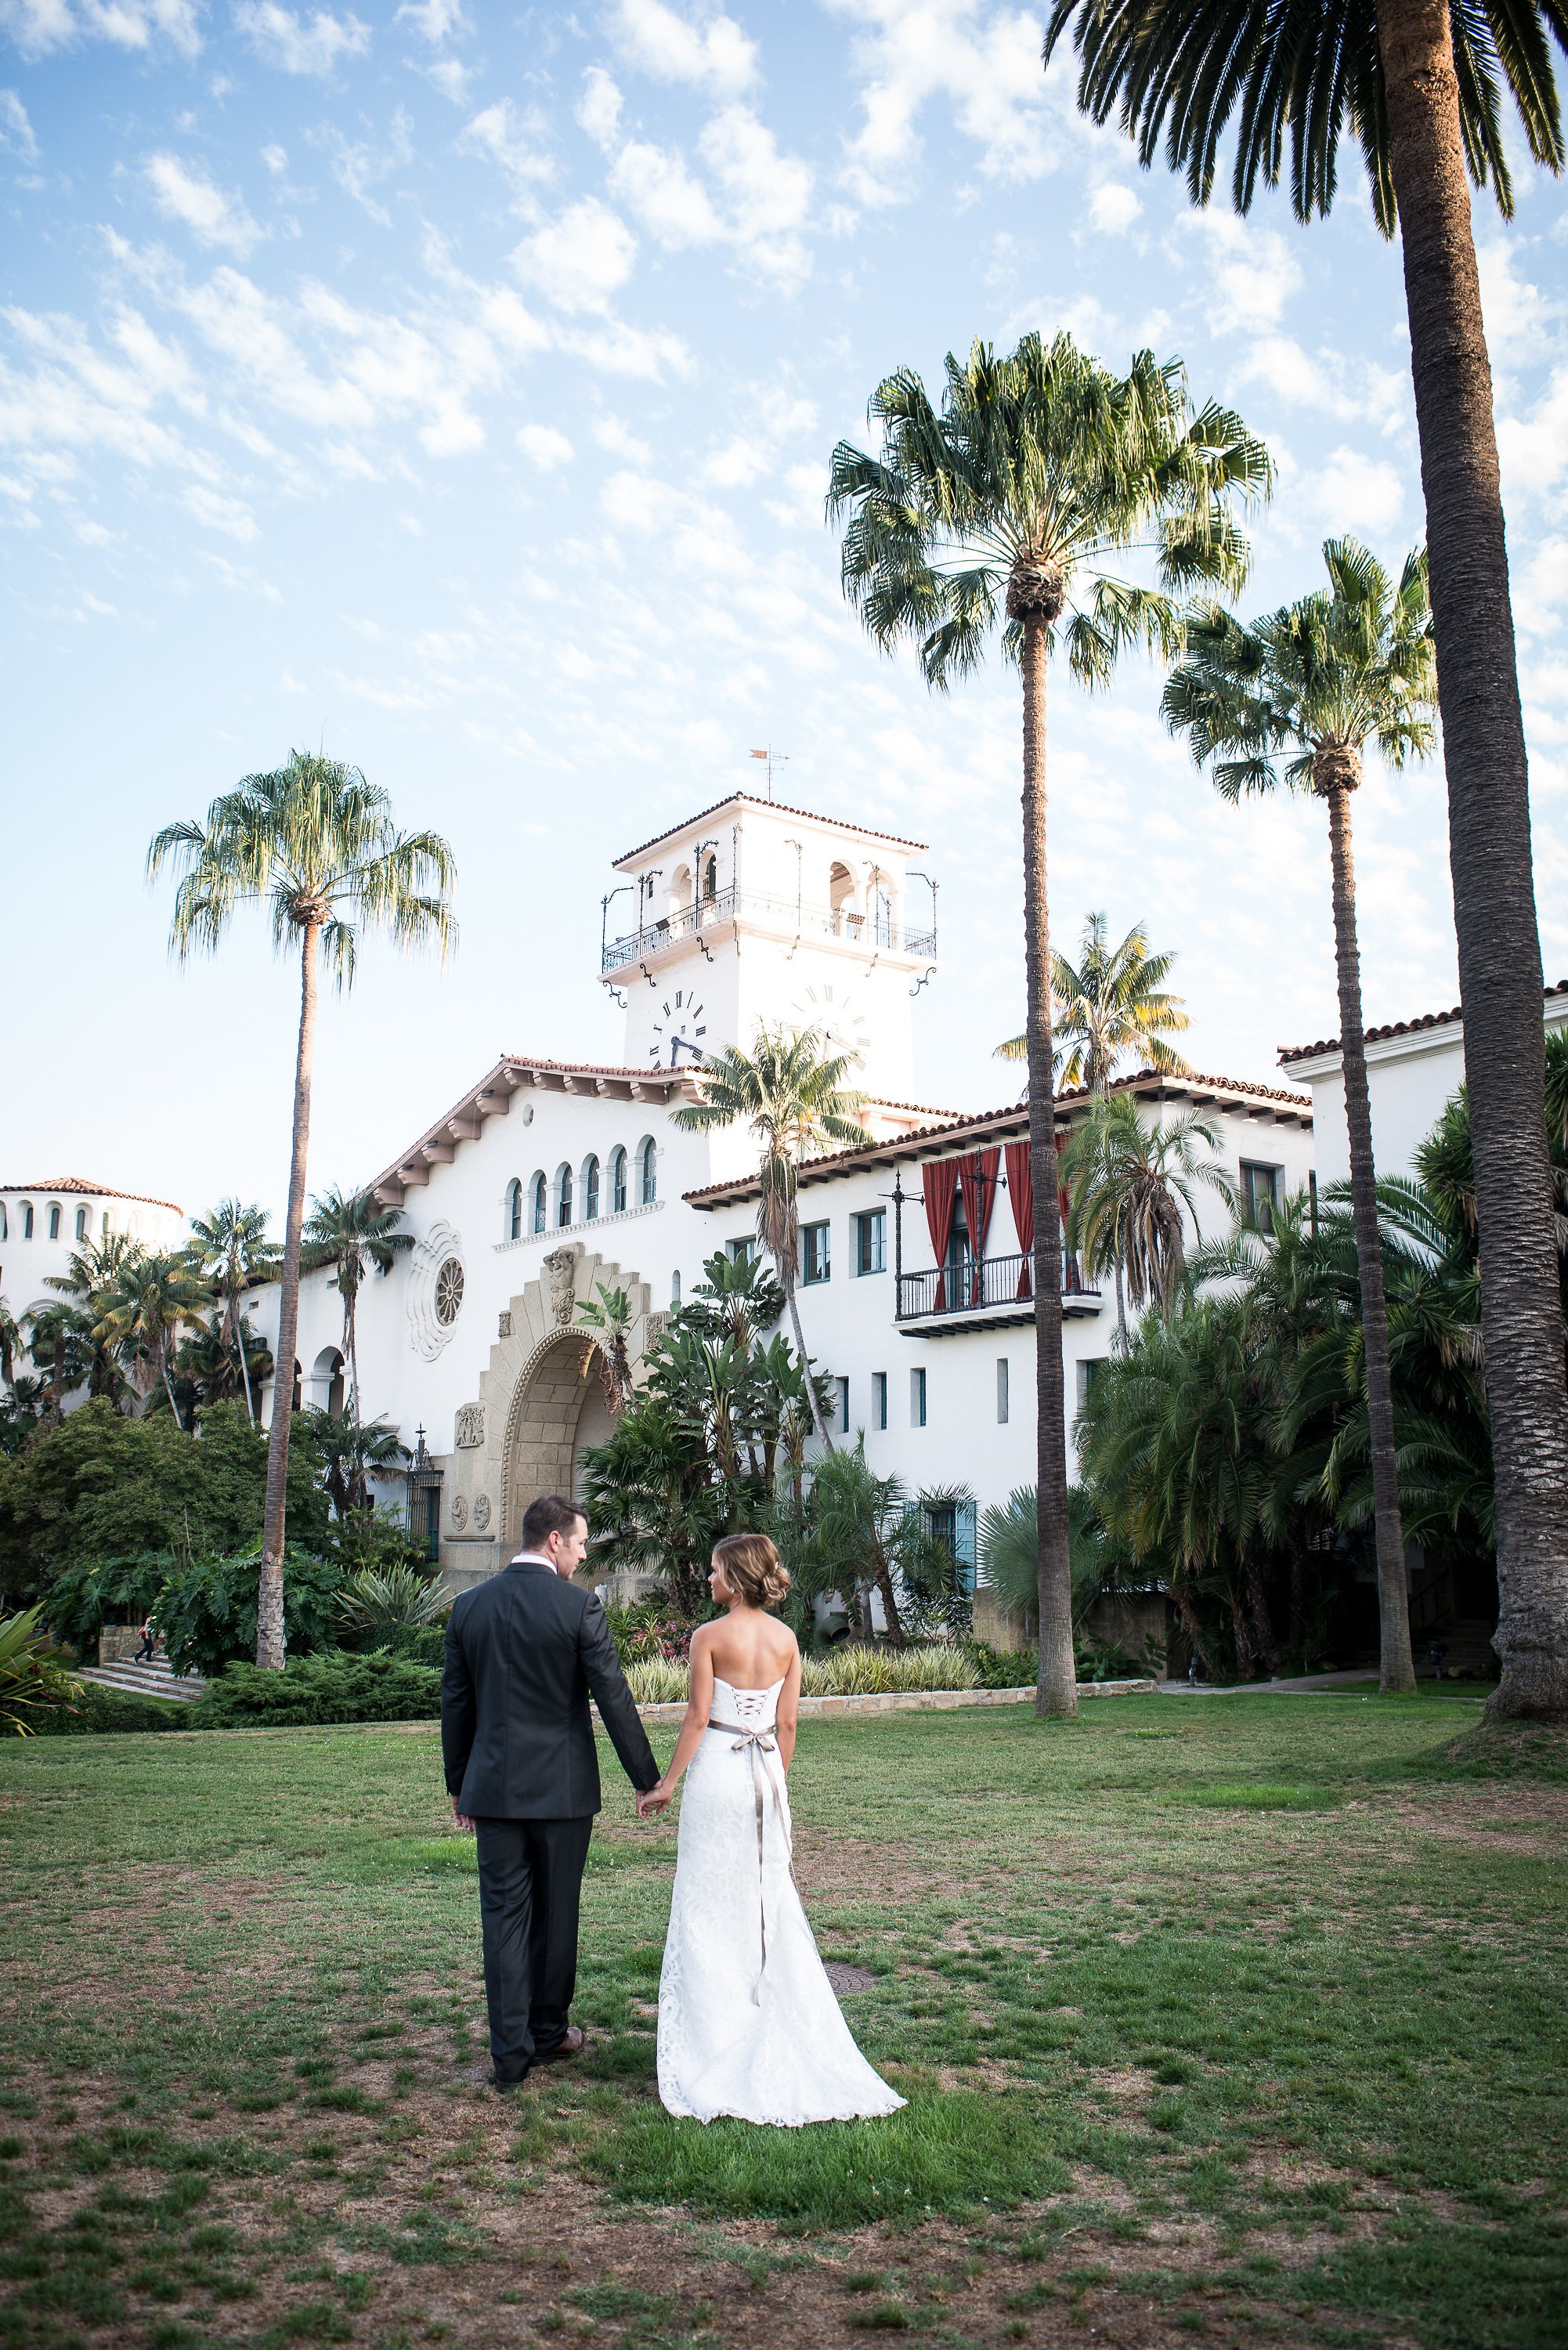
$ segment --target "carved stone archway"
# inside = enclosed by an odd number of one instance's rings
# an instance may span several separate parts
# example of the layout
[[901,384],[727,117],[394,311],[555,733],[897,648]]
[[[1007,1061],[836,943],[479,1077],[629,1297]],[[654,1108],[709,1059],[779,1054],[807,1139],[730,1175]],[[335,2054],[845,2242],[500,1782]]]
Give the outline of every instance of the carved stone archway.
[[596,1334],[579,1319],[580,1305],[595,1297],[599,1285],[627,1291],[633,1314],[628,1349],[635,1378],[648,1345],[665,1317],[651,1312],[651,1292],[641,1277],[578,1242],[552,1250],[541,1260],[539,1272],[500,1315],[500,1333],[474,1400],[459,1408],[442,1511],[441,1558],[448,1588],[460,1591],[494,1573],[516,1552],[524,1509],[539,1492],[571,1492],[575,1456],[587,1420],[601,1419]]

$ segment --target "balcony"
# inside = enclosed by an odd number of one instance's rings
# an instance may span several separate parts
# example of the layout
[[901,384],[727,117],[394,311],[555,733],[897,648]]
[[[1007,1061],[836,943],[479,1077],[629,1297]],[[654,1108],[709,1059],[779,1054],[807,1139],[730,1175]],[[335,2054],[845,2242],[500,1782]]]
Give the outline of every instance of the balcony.
[[[905,1335],[941,1336],[973,1330],[1023,1326],[1033,1322],[1032,1258],[1020,1254],[975,1260],[963,1257],[957,1264],[899,1274],[896,1320]],[[1102,1293],[1085,1284],[1076,1255],[1063,1252],[1063,1311],[1064,1317],[1088,1316],[1100,1311]]]
[[742,920],[783,936],[832,939],[918,960],[936,960],[936,931],[900,926],[886,911],[868,918],[846,909],[805,905],[794,899],[753,890],[731,889],[703,899],[659,921],[605,943],[602,955],[601,977],[657,957],[702,931]]

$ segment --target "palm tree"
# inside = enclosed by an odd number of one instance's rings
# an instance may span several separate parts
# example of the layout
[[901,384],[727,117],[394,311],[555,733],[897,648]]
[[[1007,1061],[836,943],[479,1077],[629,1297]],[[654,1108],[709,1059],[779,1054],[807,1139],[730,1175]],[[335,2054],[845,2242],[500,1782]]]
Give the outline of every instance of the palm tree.
[[1381,1640],[1381,1687],[1391,1693],[1414,1691],[1382,1259],[1366,1055],[1349,800],[1362,782],[1365,746],[1370,739],[1394,767],[1431,749],[1436,684],[1426,556],[1417,548],[1407,556],[1397,586],[1357,541],[1341,538],[1324,545],[1330,586],[1246,626],[1216,607],[1189,617],[1187,658],[1168,681],[1162,709],[1173,732],[1186,733],[1196,761],[1218,758],[1213,780],[1231,802],[1284,785],[1322,798],[1328,816],[1344,1084],[1371,1428]]
[[[1045,836],[1046,685],[1050,654],[1060,635],[1073,675],[1089,688],[1106,684],[1122,650],[1140,642],[1171,659],[1180,640],[1173,593],[1202,584],[1239,588],[1250,557],[1231,502],[1267,492],[1272,474],[1266,451],[1234,414],[1212,403],[1194,414],[1181,362],[1138,352],[1122,380],[1061,335],[1048,345],[1032,334],[1003,359],[978,342],[961,365],[950,355],[940,412],[912,369],[902,369],[877,387],[869,409],[883,435],[879,456],[840,443],[832,459],[828,515],[851,515],[841,556],[844,586],[880,647],[913,638],[928,684],[939,690],[978,667],[993,628],[1005,618],[1003,652],[1021,665],[1023,693],[1023,839],[1028,1086],[1033,1214],[1040,1566],[1040,1712],[1075,1712],[1061,1327],[1061,1276]],[[1154,565],[1158,591],[1108,575],[1106,565],[1139,548]]]
[[1116,1269],[1119,1341],[1125,1352],[1127,1337],[1122,1279],[1135,1309],[1151,1304],[1160,1315],[1168,1315],[1181,1284],[1186,1263],[1182,1214],[1184,1209],[1201,1237],[1196,1194],[1199,1184],[1210,1186],[1233,1209],[1232,1189],[1219,1165],[1198,1157],[1199,1144],[1211,1152],[1219,1147],[1219,1128],[1190,1114],[1145,1127],[1130,1095],[1120,1094],[1095,1104],[1061,1156],[1062,1177],[1069,1193],[1070,1238],[1082,1253],[1086,1272],[1096,1276],[1110,1265]]
[[0,1295],[0,1378],[8,1388],[15,1384],[15,1365],[16,1355],[24,1349],[23,1333],[7,1302]]
[[[774,1260],[802,1364],[809,1365],[795,1293],[799,1266],[798,1170],[802,1162],[821,1154],[829,1144],[854,1145],[870,1139],[860,1117],[867,1097],[845,1084],[852,1065],[850,1055],[824,1055],[822,1037],[815,1029],[795,1033],[761,1024],[750,1055],[732,1045],[702,1063],[701,1072],[702,1099],[672,1111],[673,1123],[687,1130],[709,1133],[744,1120],[761,1147],[757,1231],[762,1245]],[[805,1388],[815,1433],[826,1453],[834,1451],[813,1378],[806,1378]]]
[[1467,1062],[1475,1111],[1477,1203],[1485,1240],[1481,1300],[1497,1468],[1501,1677],[1492,1712],[1557,1718],[1568,1712],[1568,1536],[1560,1499],[1568,1483],[1568,1398],[1541,1098],[1542,981],[1532,863],[1528,783],[1491,390],[1467,175],[1512,214],[1512,191],[1501,132],[1502,90],[1511,93],[1532,156],[1557,172],[1565,156],[1549,37],[1568,46],[1568,16],[1557,0],[1054,0],[1044,51],[1047,62],[1071,24],[1081,65],[1078,103],[1102,123],[1116,109],[1147,167],[1162,143],[1198,203],[1210,198],[1219,143],[1239,109],[1231,201],[1245,213],[1261,184],[1276,185],[1289,151],[1293,206],[1302,222],[1327,213],[1335,192],[1340,138],[1348,126],[1363,147],[1376,224],[1386,237],[1401,232],[1449,795],[1449,843]]
[[597,1348],[600,1382],[607,1408],[613,1419],[618,1417],[631,1399],[633,1383],[628,1344],[635,1319],[628,1293],[625,1289],[599,1284],[596,1299],[580,1305],[577,1319],[600,1332]]
[[301,983],[288,1202],[280,1270],[279,1323],[258,1599],[257,1664],[282,1670],[286,1654],[283,1579],[290,1382],[297,1339],[298,1293],[319,967],[324,957],[341,990],[353,983],[360,928],[384,930],[404,949],[434,941],[444,958],[456,936],[450,899],[455,867],[447,842],[435,833],[401,834],[392,826],[387,795],[343,763],[296,750],[280,771],[250,775],[210,806],[204,824],[183,820],[161,829],[149,847],[150,876],[171,862],[180,872],[171,936],[171,950],[183,962],[199,949],[217,950],[237,905],[266,903],[275,948],[299,949]]
[[271,1274],[276,1264],[276,1251],[265,1238],[268,1213],[257,1204],[244,1205],[233,1196],[222,1200],[208,1218],[192,1220],[192,1252],[207,1275],[223,1312],[215,1333],[238,1357],[247,1414],[254,1427],[255,1417],[244,1341],[242,1337],[240,1299],[245,1290]]
[[98,1319],[90,1327],[93,1338],[112,1347],[130,1365],[144,1367],[154,1385],[161,1378],[177,1426],[183,1428],[171,1379],[172,1361],[181,1328],[197,1323],[210,1295],[206,1284],[192,1270],[183,1252],[127,1251],[117,1273],[95,1298]]
[[399,1211],[383,1208],[371,1191],[346,1192],[335,1186],[316,1199],[303,1233],[302,1270],[314,1271],[329,1263],[337,1263],[335,1280],[344,1305],[343,1351],[348,1361],[352,1416],[359,1416],[359,1388],[357,1357],[357,1300],[362,1284],[371,1269],[385,1274],[391,1270],[399,1254],[413,1248],[413,1235],[400,1229],[401,1218]]
[[379,1416],[366,1423],[348,1414],[334,1415],[311,1407],[306,1417],[323,1467],[323,1482],[340,1521],[354,1511],[368,1512],[374,1508],[369,1482],[373,1475],[390,1475],[407,1465],[410,1456],[396,1430]]
[[116,1343],[108,1334],[99,1334],[103,1300],[114,1285],[122,1268],[142,1253],[142,1243],[123,1230],[103,1233],[71,1253],[65,1275],[47,1277],[47,1285],[73,1299],[86,1321],[90,1356],[86,1375],[89,1397],[105,1399],[119,1407],[127,1388],[119,1366]]
[[[1054,1036],[1058,1055],[1057,1081],[1064,1087],[1085,1087],[1103,1097],[1119,1060],[1128,1052],[1138,1054],[1141,1064],[1168,1075],[1189,1074],[1189,1064],[1167,1039],[1191,1025],[1181,999],[1166,992],[1165,983],[1175,960],[1173,952],[1151,952],[1145,924],[1137,921],[1117,947],[1108,946],[1106,915],[1095,911],[1085,918],[1077,967],[1053,951]],[[997,1058],[1025,1059],[1028,1037],[1020,1035],[996,1047]]]
[[90,1320],[78,1308],[62,1303],[35,1307],[27,1316],[29,1354],[40,1371],[48,1361],[48,1419],[57,1427],[62,1419],[64,1396],[85,1384],[92,1357],[92,1327]]

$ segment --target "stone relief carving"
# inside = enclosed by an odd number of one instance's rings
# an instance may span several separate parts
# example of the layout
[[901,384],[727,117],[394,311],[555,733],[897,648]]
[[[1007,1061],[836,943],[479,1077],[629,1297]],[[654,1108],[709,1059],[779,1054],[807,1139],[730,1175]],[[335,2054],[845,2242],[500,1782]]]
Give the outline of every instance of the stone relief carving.
[[424,1360],[433,1361],[452,1338],[456,1318],[443,1322],[437,1314],[436,1280],[443,1265],[455,1259],[462,1265],[462,1236],[443,1221],[436,1222],[417,1241],[410,1256],[405,1304],[412,1346]]
[[498,1337],[503,1340],[513,1336],[513,1315],[509,1308],[500,1312],[498,1317]]
[[556,1326],[567,1326],[572,1322],[576,1306],[575,1272],[578,1250],[575,1247],[562,1247],[549,1253],[542,1259],[542,1270],[545,1277],[551,1316]]
[[665,1311],[651,1311],[645,1316],[644,1351],[651,1347],[669,1327],[670,1315]]
[[488,1494],[481,1492],[475,1499],[472,1507],[472,1521],[477,1531],[483,1533],[489,1528],[492,1513],[492,1504]]
[[451,1505],[451,1519],[454,1529],[460,1532],[466,1526],[468,1516],[468,1506],[463,1495],[458,1494],[453,1496]]
[[454,1438],[456,1449],[470,1449],[483,1447],[485,1440],[485,1413],[483,1404],[472,1403],[459,1408],[455,1417]]

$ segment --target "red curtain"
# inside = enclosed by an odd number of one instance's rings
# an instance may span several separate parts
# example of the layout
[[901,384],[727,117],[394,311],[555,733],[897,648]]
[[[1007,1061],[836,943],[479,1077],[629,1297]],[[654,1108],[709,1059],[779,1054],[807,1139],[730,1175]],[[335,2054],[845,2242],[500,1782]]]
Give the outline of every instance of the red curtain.
[[1016,1295],[1021,1299],[1033,1295],[1032,1271],[1033,1232],[1033,1185],[1029,1141],[1009,1142],[1005,1148],[1005,1167],[1015,1231],[1023,1257]]
[[990,1219],[992,1211],[1001,1154],[996,1148],[978,1151],[959,1162],[961,1189],[971,1241],[972,1276],[972,1304],[981,1303],[982,1263]]
[[945,1289],[943,1274],[959,1189],[960,1161],[951,1159],[924,1163],[921,1170],[923,1193],[929,1232],[938,1269],[934,1310],[940,1312],[945,1308]]

